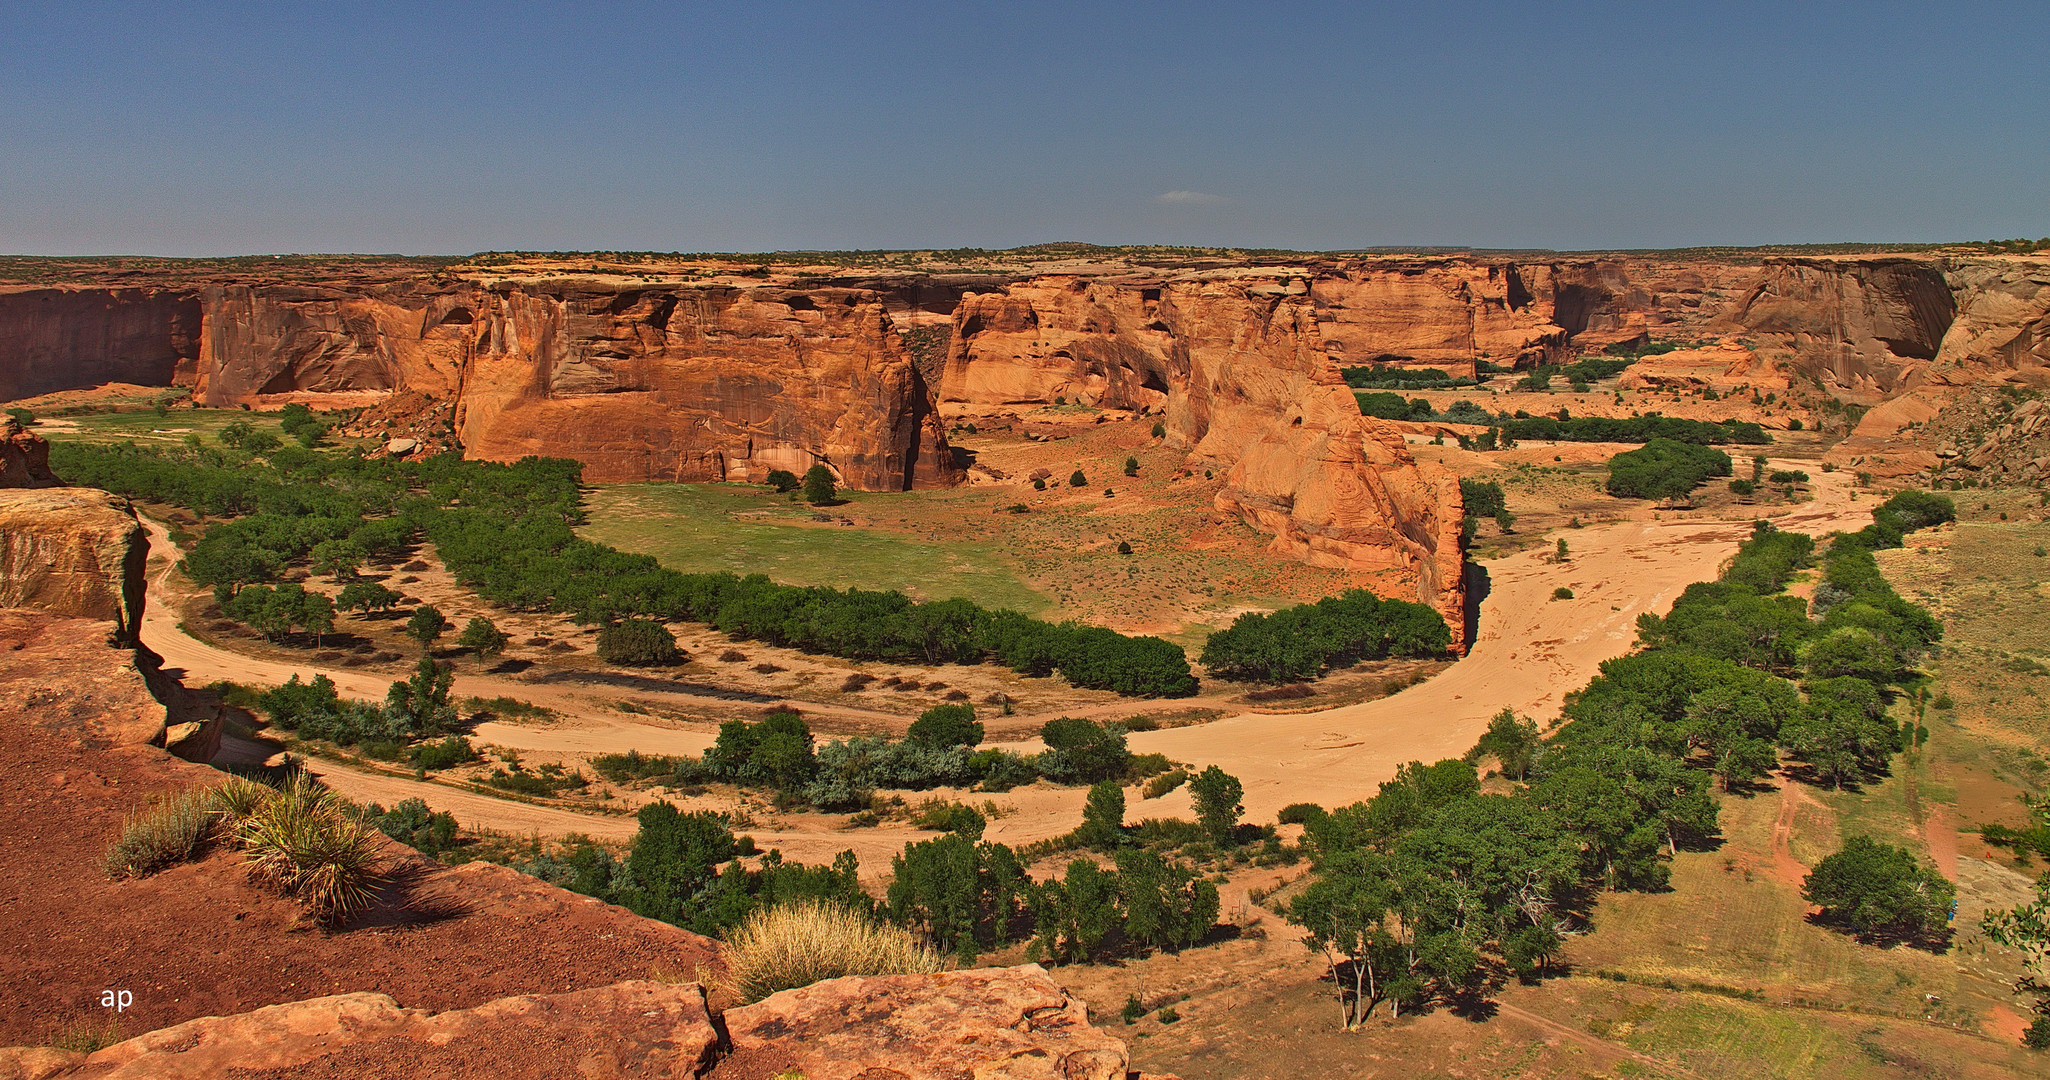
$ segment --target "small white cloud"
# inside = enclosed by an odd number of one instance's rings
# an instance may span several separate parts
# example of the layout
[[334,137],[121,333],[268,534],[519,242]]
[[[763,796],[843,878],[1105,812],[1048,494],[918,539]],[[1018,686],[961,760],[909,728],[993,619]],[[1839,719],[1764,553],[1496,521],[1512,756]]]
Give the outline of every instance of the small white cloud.
[[1219,195],[1189,190],[1176,190],[1166,192],[1156,197],[1157,202],[1168,204],[1187,205],[1214,205],[1227,201],[1225,197]]

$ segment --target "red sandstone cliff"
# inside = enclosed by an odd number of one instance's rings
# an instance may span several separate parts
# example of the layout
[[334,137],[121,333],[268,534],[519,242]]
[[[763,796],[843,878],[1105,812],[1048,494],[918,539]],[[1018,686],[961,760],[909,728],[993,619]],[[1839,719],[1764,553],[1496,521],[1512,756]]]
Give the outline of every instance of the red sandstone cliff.
[[1157,413],[1194,460],[1228,477],[1219,505],[1276,535],[1276,548],[1309,561],[1407,572],[1420,596],[1450,610],[1457,605],[1456,487],[1413,462],[1397,437],[1356,415],[1336,369],[1382,362],[1470,373],[1479,361],[1526,366],[1641,338],[1743,337],[1761,365],[1808,377],[1832,394],[1865,404],[1913,393],[1922,404],[1876,416],[1928,412],[1953,388],[1989,382],[2050,382],[2050,272],[2041,258],[1809,258],[1727,261],[1655,258],[1502,259],[1450,256],[1210,262],[1150,267],[1123,261],[952,274],[755,267],[709,262],[591,275],[556,266],[444,269],[352,264],[329,276],[215,269],[132,289],[88,284],[0,290],[0,388],[15,396],[109,381],[191,384],[200,403],[260,405],[286,394],[338,394],[378,406],[361,423],[369,434],[405,435],[495,460],[542,453],[580,459],[593,480],[761,480],[771,469],[828,465],[849,488],[895,490],[961,480],[938,413],[1067,399]]
[[1318,565],[1401,571],[1412,584],[1415,598],[1440,608],[1454,627],[1464,625],[1459,526],[1462,510],[1455,476],[1417,463],[1393,428],[1362,416],[1333,363],[1309,276],[1288,269],[1199,272],[1173,277],[1042,277],[964,299],[957,312],[942,399],[966,405],[994,406],[1066,397],[1101,406],[1161,413],[1171,442],[1188,448],[1192,461],[1225,471],[1217,506],[1276,536],[1274,550]]

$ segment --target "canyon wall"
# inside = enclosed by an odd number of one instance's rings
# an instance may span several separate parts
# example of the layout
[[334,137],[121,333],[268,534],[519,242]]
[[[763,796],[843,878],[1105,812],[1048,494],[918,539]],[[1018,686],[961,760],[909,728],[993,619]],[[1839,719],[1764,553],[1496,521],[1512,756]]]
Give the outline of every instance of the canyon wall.
[[827,465],[848,488],[884,491],[958,483],[963,475],[940,417],[1066,400],[1157,415],[1193,463],[1224,474],[1217,506],[1274,535],[1276,550],[1310,562],[1407,575],[1419,597],[1451,613],[1460,603],[1456,483],[1415,463],[1391,428],[1358,416],[1338,369],[1384,363],[1471,375],[1479,363],[1525,367],[1641,340],[1743,339],[1764,366],[1805,376],[1833,395],[1862,404],[1988,382],[2050,382],[2050,276],[2040,258],[1779,258],[1756,262],[1628,257],[1549,259],[1415,256],[1305,259],[940,274],[901,271],[803,272],[707,263],[636,274],[414,271],[286,281],[246,275],[128,287],[19,288],[0,293],[0,388],[10,397],[115,381],[191,385],[199,404],[265,406],[291,395],[337,395],[332,404],[372,404],[357,433],[411,438],[495,461],[536,453],[580,459],[590,480],[762,481],[771,470]]
[[958,308],[942,388],[942,400],[968,406],[998,407],[1065,397],[1104,407],[1160,414],[1170,442],[1189,450],[1191,464],[1224,471],[1216,506],[1275,536],[1274,551],[1318,565],[1403,573],[1418,600],[1439,608],[1454,627],[1463,625],[1462,558],[1457,537],[1462,512],[1456,476],[1417,463],[1394,428],[1361,415],[1327,350],[1322,317],[1308,275],[1282,270],[1206,272],[1172,278],[1048,276],[965,297]]
[[0,292],[0,400],[14,400],[62,390],[88,388],[111,382],[164,386],[189,383],[195,372],[203,304],[190,290],[145,288],[30,288]]

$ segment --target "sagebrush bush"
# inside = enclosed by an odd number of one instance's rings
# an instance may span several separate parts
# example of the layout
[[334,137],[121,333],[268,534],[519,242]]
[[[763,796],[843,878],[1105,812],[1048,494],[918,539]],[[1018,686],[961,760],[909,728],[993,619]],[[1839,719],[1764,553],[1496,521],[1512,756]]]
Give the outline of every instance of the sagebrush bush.
[[126,821],[119,836],[103,858],[103,869],[112,878],[141,877],[190,858],[208,834],[210,797],[208,789],[193,789],[158,801]]
[[373,830],[347,816],[340,798],[303,775],[265,799],[237,832],[254,875],[300,900],[318,921],[336,923],[370,903],[373,889],[383,880],[377,871],[378,845]]
[[757,910],[728,936],[724,956],[730,988],[744,1003],[752,1003],[777,992],[843,976],[935,973],[943,969],[943,957],[905,930],[877,922],[837,904],[806,900]]

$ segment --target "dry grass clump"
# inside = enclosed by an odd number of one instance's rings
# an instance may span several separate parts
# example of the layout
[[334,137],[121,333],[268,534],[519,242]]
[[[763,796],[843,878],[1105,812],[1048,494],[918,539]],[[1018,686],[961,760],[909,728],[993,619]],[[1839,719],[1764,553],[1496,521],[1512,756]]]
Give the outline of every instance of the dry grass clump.
[[102,868],[112,878],[141,877],[191,858],[209,832],[210,791],[196,788],[157,801],[125,822],[121,832],[102,860]]
[[743,1003],[753,1003],[776,992],[842,976],[934,973],[944,969],[943,958],[904,929],[877,923],[840,905],[804,900],[757,910],[728,936],[724,957],[729,987]]
[[342,799],[303,775],[261,799],[236,830],[254,875],[300,900],[317,920],[332,925],[370,903],[374,887],[383,880],[376,870],[379,846],[373,831],[347,815]]

